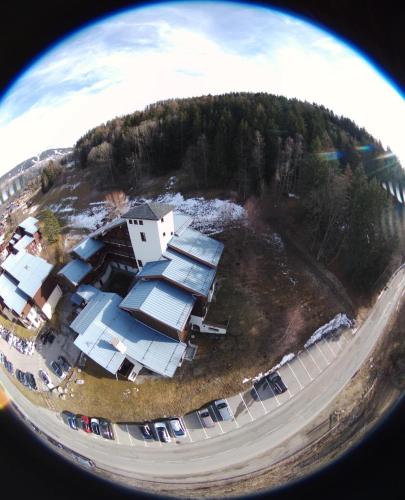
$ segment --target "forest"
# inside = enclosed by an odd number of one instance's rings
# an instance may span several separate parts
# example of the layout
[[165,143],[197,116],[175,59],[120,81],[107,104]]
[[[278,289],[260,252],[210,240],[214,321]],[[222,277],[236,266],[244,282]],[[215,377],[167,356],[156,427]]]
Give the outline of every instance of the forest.
[[298,207],[294,216],[302,226],[304,239],[316,259],[330,265],[337,262],[354,287],[364,291],[370,289],[387,266],[397,243],[394,236],[387,232],[382,222],[391,202],[380,186],[381,181],[397,181],[405,185],[405,173],[394,157],[387,155],[381,143],[349,119],[335,114],[323,106],[263,93],[233,93],[224,95],[168,100],[150,105],[143,111],[116,118],[91,130],[78,140],[73,153],[79,169],[96,169],[100,187],[140,187],[145,178],[176,173],[182,173],[183,191],[221,189],[236,191],[241,203],[252,197],[263,199],[276,194],[280,199],[294,198]]

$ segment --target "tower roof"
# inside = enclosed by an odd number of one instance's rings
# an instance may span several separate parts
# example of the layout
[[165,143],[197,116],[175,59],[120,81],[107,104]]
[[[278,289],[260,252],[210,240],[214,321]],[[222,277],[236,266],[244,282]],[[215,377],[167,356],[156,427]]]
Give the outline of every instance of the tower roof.
[[122,216],[126,219],[156,220],[160,220],[162,218],[168,213],[174,209],[172,205],[160,203],[145,203],[131,209],[125,214]]

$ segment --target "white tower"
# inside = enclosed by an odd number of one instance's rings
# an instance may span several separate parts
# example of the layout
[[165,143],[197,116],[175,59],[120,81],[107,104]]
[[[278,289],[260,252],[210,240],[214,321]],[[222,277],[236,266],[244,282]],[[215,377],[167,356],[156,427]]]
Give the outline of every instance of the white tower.
[[126,219],[131,242],[138,265],[141,269],[147,262],[159,260],[167,249],[167,245],[174,233],[173,207],[167,204],[151,203],[146,203],[128,211],[123,217]]

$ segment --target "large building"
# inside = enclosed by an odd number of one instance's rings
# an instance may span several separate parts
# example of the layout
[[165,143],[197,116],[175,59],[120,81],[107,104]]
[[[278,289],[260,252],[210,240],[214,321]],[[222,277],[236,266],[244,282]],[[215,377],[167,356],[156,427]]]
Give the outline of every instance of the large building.
[[[72,259],[58,274],[65,287],[74,292],[72,300],[83,308],[70,326],[78,334],[75,343],[84,353],[113,374],[122,369],[124,365],[137,372],[143,367],[162,375],[172,377],[185,356],[191,330],[225,333],[227,327],[206,323],[205,318],[214,292],[217,267],[223,250],[223,244],[190,228],[191,218],[182,214],[174,213],[172,206],[166,204],[146,203],[131,209],[121,218],[95,231],[71,251]],[[133,284],[125,297],[102,290],[114,269],[121,269],[133,275]]]
[[12,321],[17,322],[28,328],[36,328],[52,317],[55,308],[63,292],[51,274],[53,266],[37,255],[41,248],[41,235],[37,225],[39,221],[32,216],[20,223],[9,242],[5,246],[1,255],[0,272],[0,310],[4,316]]

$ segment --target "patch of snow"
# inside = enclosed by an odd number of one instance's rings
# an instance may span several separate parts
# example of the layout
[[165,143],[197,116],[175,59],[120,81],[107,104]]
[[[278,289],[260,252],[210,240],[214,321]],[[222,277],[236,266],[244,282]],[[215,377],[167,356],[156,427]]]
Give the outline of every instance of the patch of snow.
[[108,202],[104,201],[100,201],[96,202],[92,202],[88,204],[91,206],[105,205]]
[[297,195],[293,193],[288,193],[288,197],[291,198],[299,199],[300,197]]
[[280,362],[264,373],[261,372],[257,375],[251,378],[244,378],[242,382],[243,383],[249,382],[250,381],[253,383],[258,381],[264,377],[264,376],[268,375],[273,372],[278,370],[280,368],[285,364],[289,362],[296,357],[294,353],[290,353],[288,354],[283,356],[283,357]]
[[334,332],[338,329],[342,327],[351,328],[354,324],[354,322],[348,318],[346,314],[342,313],[339,313],[330,321],[328,323],[317,329],[307,342],[304,345],[305,348],[307,348],[315,343],[321,339],[321,338]]
[[155,201],[161,203],[167,203],[173,205],[177,211],[185,213],[193,218],[192,228],[207,234],[215,234],[223,231],[224,227],[233,223],[243,220],[247,216],[243,207],[229,200],[212,199],[208,200],[202,197],[196,198],[189,198],[185,199],[180,193],[166,193],[158,197]]
[[92,230],[96,229],[103,224],[103,220],[108,216],[108,211],[105,207],[101,206],[94,206],[84,211],[69,217],[69,226],[76,228],[84,228]]
[[68,189],[72,191],[77,188],[80,184],[80,182],[76,182],[78,183],[64,185],[63,187],[64,189]]

